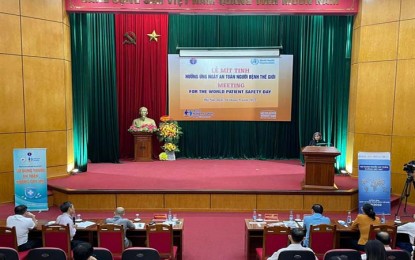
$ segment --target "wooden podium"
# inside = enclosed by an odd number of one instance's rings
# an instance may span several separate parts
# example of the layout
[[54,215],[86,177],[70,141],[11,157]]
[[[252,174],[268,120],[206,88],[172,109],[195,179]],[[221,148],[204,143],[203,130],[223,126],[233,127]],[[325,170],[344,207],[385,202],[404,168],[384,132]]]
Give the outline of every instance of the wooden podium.
[[316,189],[333,190],[338,189],[334,182],[334,178],[335,170],[334,165],[336,156],[340,155],[340,152],[334,147],[307,146],[303,148],[302,152],[304,156],[305,164],[305,177],[303,185],[303,189]]
[[152,133],[142,132],[138,132],[136,133],[132,133],[134,137],[134,161],[152,161]]

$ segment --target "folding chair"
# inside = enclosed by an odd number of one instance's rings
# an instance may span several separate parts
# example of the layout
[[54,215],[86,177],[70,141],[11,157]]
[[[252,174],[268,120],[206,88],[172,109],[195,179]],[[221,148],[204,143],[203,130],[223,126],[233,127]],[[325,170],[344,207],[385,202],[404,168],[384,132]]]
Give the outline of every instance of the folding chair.
[[265,225],[263,232],[263,248],[256,248],[256,255],[258,260],[264,260],[271,256],[275,252],[281,248],[287,247],[289,241],[288,236],[290,233],[290,228],[283,226],[271,226]]
[[147,237],[147,247],[156,249],[159,253],[161,259],[176,259],[177,251],[177,247],[173,245],[173,229],[171,225],[161,224],[157,224],[153,225],[146,225]]
[[124,250],[124,244],[125,236],[124,229],[122,225],[108,224],[104,224],[102,225],[98,225],[97,229],[98,243],[98,247],[102,247],[108,249],[112,254],[114,259],[121,259],[122,254]]
[[390,260],[410,260],[411,258],[410,254],[406,251],[402,250],[387,250],[386,253],[387,259]]
[[294,260],[315,260],[316,258],[315,254],[313,252],[304,250],[288,250],[280,253],[278,260],[289,260],[293,259]]
[[39,248],[31,249],[28,254],[27,260],[43,260],[41,259],[48,260],[64,260],[68,259],[66,254],[62,249],[58,248],[46,247],[41,247],[43,248]]
[[361,260],[361,255],[359,251],[351,249],[334,249],[327,251],[324,256],[324,260],[329,260],[333,258],[334,257],[341,257],[341,259],[348,260]]
[[319,259],[323,258],[325,253],[331,249],[335,249],[336,241],[336,225],[319,224],[321,225],[311,225],[309,232],[309,247],[313,250],[315,254]]
[[58,248],[64,251],[69,259],[72,255],[71,250],[71,243],[69,225],[64,226],[66,225],[52,224],[54,225],[42,225],[42,234],[43,246],[45,247],[49,247]]
[[16,249],[8,247],[0,247],[0,253],[3,254],[6,260],[17,260],[21,259],[19,257],[18,251]]
[[111,252],[111,251],[106,248],[100,247],[94,247],[94,254],[93,252],[94,257],[100,260],[113,260],[113,256]]
[[160,260],[160,256],[157,250],[156,250],[152,248],[140,247],[130,247],[132,248],[128,248],[123,252],[122,256],[122,260]]
[[24,259],[27,257],[28,251],[18,252],[18,247],[16,233],[15,227],[10,228],[4,226],[0,226],[0,247],[6,247],[14,249],[17,252],[20,259]]
[[376,234],[381,231],[388,232],[391,240],[390,243],[390,247],[395,250],[396,246],[397,230],[397,226],[385,225],[371,225],[370,228],[369,235],[369,239],[372,240],[376,238]]

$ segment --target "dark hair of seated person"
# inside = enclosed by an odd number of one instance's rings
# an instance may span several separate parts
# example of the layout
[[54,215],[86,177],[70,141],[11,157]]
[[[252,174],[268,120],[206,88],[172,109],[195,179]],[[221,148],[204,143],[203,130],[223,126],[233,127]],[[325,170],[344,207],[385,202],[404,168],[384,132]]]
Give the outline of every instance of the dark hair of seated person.
[[323,212],[323,206],[320,204],[315,204],[312,206],[312,210],[316,213],[322,214]]
[[84,243],[79,243],[73,250],[73,256],[74,260],[86,260],[91,256],[93,255],[93,248],[91,244],[86,242],[82,242]]
[[391,241],[389,233],[384,231],[379,231],[381,232],[376,233],[376,239],[380,241],[383,245],[389,245]]
[[292,229],[291,230],[291,237],[294,242],[299,243],[304,239],[305,235],[305,230],[301,228],[294,228]]
[[386,260],[386,251],[384,246],[381,241],[375,240],[370,240],[366,243],[365,247],[365,251],[367,258],[365,259],[370,260]]
[[73,207],[72,206],[72,203],[69,201],[67,201],[65,202],[60,205],[60,209],[62,213],[68,212],[69,208]]
[[27,211],[27,206],[25,205],[19,205],[15,207],[14,211],[16,215],[24,215]]

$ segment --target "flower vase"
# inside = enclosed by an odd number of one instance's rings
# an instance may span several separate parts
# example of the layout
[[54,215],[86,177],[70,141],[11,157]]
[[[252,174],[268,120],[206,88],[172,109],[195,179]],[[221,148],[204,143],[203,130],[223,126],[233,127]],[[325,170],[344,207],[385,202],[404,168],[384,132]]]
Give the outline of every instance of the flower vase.
[[175,153],[174,151],[169,151],[171,152],[166,152],[167,156],[167,160],[170,161],[176,160]]

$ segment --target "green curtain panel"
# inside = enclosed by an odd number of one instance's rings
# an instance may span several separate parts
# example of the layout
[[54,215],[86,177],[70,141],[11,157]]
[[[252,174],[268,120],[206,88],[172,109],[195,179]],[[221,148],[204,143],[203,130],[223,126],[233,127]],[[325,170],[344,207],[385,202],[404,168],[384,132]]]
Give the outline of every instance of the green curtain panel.
[[119,158],[119,140],[117,106],[116,79],[115,54],[114,27],[114,14],[92,14],[70,14],[72,59],[73,102],[74,142],[74,155],[75,167],[82,171],[87,170],[87,163],[89,158],[92,162],[118,162]]
[[301,147],[307,145],[315,131],[321,131],[326,141],[331,143],[341,151],[341,155],[337,159],[337,168],[344,168],[346,148],[350,63],[352,17],[346,16],[283,16],[243,15],[239,16],[169,15],[169,53],[178,53],[177,47],[249,47],[282,46],[282,54],[290,54],[294,55],[292,103],[292,122],[192,122],[188,121],[180,122],[184,133],[180,143],[181,151],[180,156],[192,158],[247,158],[266,159],[299,158]]

